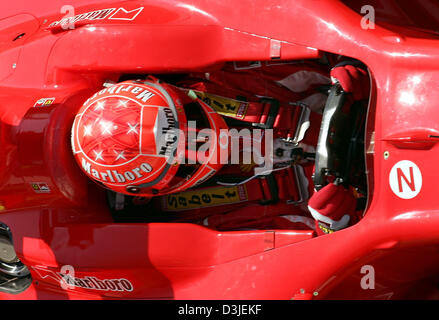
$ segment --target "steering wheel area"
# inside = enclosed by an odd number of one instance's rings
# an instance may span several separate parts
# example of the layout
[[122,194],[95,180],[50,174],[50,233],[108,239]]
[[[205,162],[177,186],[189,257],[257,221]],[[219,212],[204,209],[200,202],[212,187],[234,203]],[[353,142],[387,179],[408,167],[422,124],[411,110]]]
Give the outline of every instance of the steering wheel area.
[[314,188],[318,191],[330,182],[336,180],[341,183],[347,188],[351,186],[355,188],[361,193],[366,194],[367,188],[365,165],[364,139],[367,110],[367,101],[352,101],[350,94],[342,90],[340,84],[335,84],[330,88],[328,98],[324,109],[317,147],[315,161],[315,171],[313,176]]

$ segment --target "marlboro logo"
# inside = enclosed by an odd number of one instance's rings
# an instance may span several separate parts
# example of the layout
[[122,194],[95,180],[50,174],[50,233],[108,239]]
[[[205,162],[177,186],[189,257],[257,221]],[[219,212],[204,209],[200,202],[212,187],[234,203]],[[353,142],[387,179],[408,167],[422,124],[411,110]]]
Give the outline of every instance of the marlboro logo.
[[39,275],[41,279],[50,279],[59,283],[63,288],[68,287],[73,289],[75,287],[79,288],[103,291],[122,292],[129,292],[133,291],[133,286],[129,280],[123,278],[115,279],[100,279],[94,276],[77,277],[67,274],[60,272],[55,272],[46,268],[45,266],[35,266],[31,268]]
[[84,171],[91,175],[95,178],[102,181],[116,183],[123,183],[140,179],[145,177],[149,173],[153,170],[151,166],[147,162],[142,163],[138,166],[126,171],[120,172],[117,170],[107,170],[103,171],[93,168],[91,164],[82,157],[82,167]]
[[72,27],[68,29],[74,29],[74,24],[78,22],[85,21],[108,20],[122,20],[131,21],[135,19],[142,11],[144,7],[140,7],[135,9],[129,10],[121,7],[119,8],[109,8],[92,11],[87,12],[79,14],[65,17],[59,20],[53,22],[49,24],[48,28],[71,26]]
[[127,279],[105,279],[101,280],[96,277],[87,276],[83,278],[77,278],[79,277],[74,278],[68,275],[65,275],[61,273],[58,273],[59,277],[60,275],[67,285],[69,285],[80,288],[96,290],[109,291],[117,291],[121,292],[125,291],[130,292],[134,289],[132,285]]

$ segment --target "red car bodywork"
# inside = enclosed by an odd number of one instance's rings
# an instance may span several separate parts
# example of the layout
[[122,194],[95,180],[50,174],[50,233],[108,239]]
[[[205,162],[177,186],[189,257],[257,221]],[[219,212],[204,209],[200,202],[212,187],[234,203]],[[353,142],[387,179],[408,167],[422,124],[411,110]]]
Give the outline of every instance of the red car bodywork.
[[[339,1],[220,0],[163,1],[145,0],[122,1],[100,0],[78,0],[72,2],[76,15],[103,9],[113,9],[111,16],[91,21],[78,19],[73,30],[52,23],[63,18],[62,3],[54,0],[41,2],[23,0],[0,4],[0,135],[2,150],[0,157],[0,220],[11,228],[17,255],[32,273],[33,284],[19,295],[0,294],[1,299],[91,299],[114,298],[215,299],[361,299],[436,298],[439,278],[439,209],[436,190],[439,173],[437,169],[439,130],[439,36],[431,31],[438,22],[439,6],[431,1],[411,1],[410,8],[393,1],[369,1],[376,9],[377,23],[374,29],[361,29],[361,1],[354,1],[351,8]],[[121,74],[169,73],[202,70],[226,61],[314,59],[320,57],[323,51],[356,58],[367,65],[371,73],[372,87],[366,136],[366,149],[369,196],[366,214],[358,224],[329,235],[314,237],[308,231],[274,230],[218,232],[191,224],[155,223],[113,223],[105,201],[105,192],[84,176],[73,159],[69,142],[71,126],[75,113],[86,99],[101,88],[104,81],[118,79]],[[416,163],[422,174],[422,189],[413,199],[401,199],[389,188],[390,169],[402,159]],[[57,274],[65,264],[75,267],[75,277],[90,281],[119,280],[118,290],[99,290],[83,288],[62,289]],[[363,266],[373,266],[375,273],[375,289],[362,289]],[[427,13],[426,18],[419,20],[420,13]]]

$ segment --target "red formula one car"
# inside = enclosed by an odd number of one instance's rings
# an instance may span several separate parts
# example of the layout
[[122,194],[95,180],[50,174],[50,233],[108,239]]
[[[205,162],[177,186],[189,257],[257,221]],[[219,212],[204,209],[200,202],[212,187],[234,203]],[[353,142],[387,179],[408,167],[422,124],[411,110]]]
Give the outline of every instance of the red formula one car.
[[23,0],[0,5],[0,180],[0,299],[376,299],[439,298],[439,217],[435,186],[439,176],[435,169],[439,137],[439,33],[435,29],[439,19],[439,5],[432,1],[339,1],[335,0],[259,1],[76,0],[65,6],[58,1],[39,2]]

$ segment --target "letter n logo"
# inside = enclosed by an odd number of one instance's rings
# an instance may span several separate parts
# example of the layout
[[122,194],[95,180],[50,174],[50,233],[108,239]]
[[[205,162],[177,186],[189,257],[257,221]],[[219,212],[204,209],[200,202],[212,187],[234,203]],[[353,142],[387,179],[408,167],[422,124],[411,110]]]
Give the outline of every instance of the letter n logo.
[[420,170],[416,164],[410,161],[406,160],[402,160],[395,164],[392,168],[389,175],[389,183],[392,190],[397,196],[403,199],[409,199],[413,198],[421,191],[422,183],[422,175]]
[[414,176],[413,173],[413,167],[409,167],[409,171],[410,175],[409,179],[405,176],[402,170],[402,169],[397,167],[397,176],[398,180],[399,192],[402,193],[403,191],[402,180],[404,180],[407,185],[411,190],[412,191],[416,191],[415,186]]

